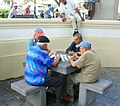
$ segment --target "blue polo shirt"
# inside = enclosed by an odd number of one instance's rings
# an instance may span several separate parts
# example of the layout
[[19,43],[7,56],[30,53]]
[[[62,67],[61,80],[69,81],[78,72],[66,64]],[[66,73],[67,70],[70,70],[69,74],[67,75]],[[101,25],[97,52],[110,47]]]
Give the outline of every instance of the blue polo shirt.
[[[28,40],[27,45],[27,49],[28,51],[30,47],[38,45],[37,44],[37,42],[35,42],[34,38],[32,38]],[[45,49],[48,50],[48,48]]]
[[96,2],[96,0],[83,0],[86,2]]
[[54,10],[54,7],[50,7],[45,13],[46,14],[50,14],[50,12]]
[[28,40],[27,45],[27,50],[31,47],[36,45],[37,44],[34,39],[35,38],[32,38]]
[[40,46],[36,45],[36,46],[29,47],[31,48],[27,51],[26,60],[26,65],[24,75],[24,77],[27,83],[31,85],[39,85],[44,83],[45,81],[44,77],[48,76],[48,70],[46,69],[50,68],[54,61],[51,57],[50,59],[50,56],[43,50],[42,49]]

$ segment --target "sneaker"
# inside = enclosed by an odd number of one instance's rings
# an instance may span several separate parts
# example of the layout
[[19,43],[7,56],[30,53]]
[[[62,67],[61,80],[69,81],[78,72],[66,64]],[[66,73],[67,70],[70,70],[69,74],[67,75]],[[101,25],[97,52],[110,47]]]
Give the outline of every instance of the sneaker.
[[90,16],[86,19],[91,20],[92,20],[92,18]]
[[74,29],[73,34],[74,37],[76,33],[78,33],[80,32],[76,29]]

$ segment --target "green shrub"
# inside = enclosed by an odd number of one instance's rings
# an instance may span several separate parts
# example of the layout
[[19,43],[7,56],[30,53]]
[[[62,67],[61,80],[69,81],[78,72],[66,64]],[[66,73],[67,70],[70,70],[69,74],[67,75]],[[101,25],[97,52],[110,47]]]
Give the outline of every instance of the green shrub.
[[118,19],[120,19],[120,13],[118,13]]
[[0,18],[7,18],[9,13],[10,9],[2,8],[0,10]]

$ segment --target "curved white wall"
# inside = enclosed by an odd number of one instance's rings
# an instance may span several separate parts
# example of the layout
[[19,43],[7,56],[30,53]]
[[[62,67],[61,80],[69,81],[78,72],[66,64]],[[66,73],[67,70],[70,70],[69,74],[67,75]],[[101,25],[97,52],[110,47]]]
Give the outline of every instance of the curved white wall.
[[[73,39],[72,34],[72,27],[70,21],[68,21],[65,23],[61,22],[61,19],[53,19],[49,20],[49,19],[44,20],[36,19],[23,19],[25,20],[19,19],[12,19],[10,20],[6,19],[2,19],[4,20],[0,20],[0,80],[9,78],[13,77],[17,77],[23,75],[24,71],[22,64],[25,60],[26,48],[26,41],[30,38],[31,38],[34,32],[34,29],[39,27],[43,29],[47,36],[51,39],[51,44],[50,42],[49,48],[56,50],[62,50],[64,51],[69,44],[70,44]],[[102,67],[120,67],[120,61],[119,63],[120,58],[119,54],[120,54],[119,44],[120,40],[120,22],[118,21],[111,21],[95,20],[93,21],[86,21],[81,24],[80,32],[82,33],[84,39],[89,39],[92,44],[94,49],[98,52],[102,62]]]

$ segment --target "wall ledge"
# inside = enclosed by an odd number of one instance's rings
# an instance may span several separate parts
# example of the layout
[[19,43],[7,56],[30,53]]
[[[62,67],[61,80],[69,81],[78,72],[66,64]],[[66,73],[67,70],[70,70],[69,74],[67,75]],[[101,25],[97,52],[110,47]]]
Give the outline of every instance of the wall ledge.
[[[67,22],[62,22],[61,19],[0,19],[0,29],[5,28],[31,28],[36,27],[40,26],[38,27],[49,28],[57,28],[57,27],[61,28],[63,27],[72,28],[71,21],[72,20],[65,21]],[[81,22],[81,28],[93,28],[97,29],[100,28],[104,29],[102,28],[109,29],[119,29],[120,27],[120,21],[110,20],[86,20],[83,22]]]

